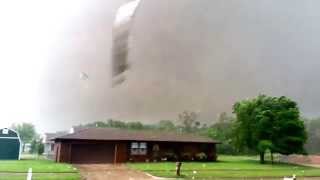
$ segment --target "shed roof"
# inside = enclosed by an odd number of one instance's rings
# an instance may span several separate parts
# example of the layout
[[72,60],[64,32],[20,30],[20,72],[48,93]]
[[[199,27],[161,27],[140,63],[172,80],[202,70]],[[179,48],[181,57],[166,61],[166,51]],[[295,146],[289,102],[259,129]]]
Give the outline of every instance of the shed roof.
[[18,132],[15,131],[15,130],[7,128],[0,128],[0,137],[3,138],[10,138],[14,137],[19,139],[19,135]]
[[121,129],[111,128],[87,128],[74,133],[62,136],[56,137],[54,141],[67,140],[94,140],[117,141],[117,140],[124,141],[151,141],[174,142],[183,142],[204,143],[220,143],[207,137],[200,136],[192,134],[180,133],[167,132],[149,131],[138,131]]

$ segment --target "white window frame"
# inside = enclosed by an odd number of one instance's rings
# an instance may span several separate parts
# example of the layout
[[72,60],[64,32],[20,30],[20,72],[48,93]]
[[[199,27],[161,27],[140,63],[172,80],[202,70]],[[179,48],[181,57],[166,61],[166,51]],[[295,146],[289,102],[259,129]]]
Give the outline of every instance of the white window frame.
[[131,142],[130,149],[130,154],[133,155],[146,155],[147,153],[147,143],[145,142]]
[[139,154],[142,155],[146,155],[147,153],[147,143],[145,142],[140,142],[139,145]]

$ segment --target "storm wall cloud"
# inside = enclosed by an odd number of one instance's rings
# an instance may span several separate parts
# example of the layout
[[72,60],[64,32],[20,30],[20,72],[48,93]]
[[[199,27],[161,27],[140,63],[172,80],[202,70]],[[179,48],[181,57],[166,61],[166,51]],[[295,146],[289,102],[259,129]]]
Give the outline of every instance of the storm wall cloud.
[[[58,130],[77,124],[112,118],[131,121],[136,120],[150,123],[165,119],[176,120],[178,113],[187,110],[200,112],[200,121],[212,123],[218,114],[225,111],[230,112],[234,102],[241,99],[255,96],[261,93],[278,96],[283,95],[289,96],[298,102],[305,116],[319,116],[320,97],[316,94],[320,91],[319,83],[320,31],[320,2],[316,0],[260,0],[256,1],[246,0],[160,0],[143,0],[134,20],[129,55],[130,69],[126,74],[126,81],[113,89],[110,85],[112,26],[116,10],[124,1],[113,1],[93,0],[88,7],[75,16],[69,17],[70,21],[60,33],[60,37],[51,47],[52,51],[42,78],[39,90],[39,111],[37,124],[44,130]],[[85,80],[78,77],[83,71],[88,76]]]

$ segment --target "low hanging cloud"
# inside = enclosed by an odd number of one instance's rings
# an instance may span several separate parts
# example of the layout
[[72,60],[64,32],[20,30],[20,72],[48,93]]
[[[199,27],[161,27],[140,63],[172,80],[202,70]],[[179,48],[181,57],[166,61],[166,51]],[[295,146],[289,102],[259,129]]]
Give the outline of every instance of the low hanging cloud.
[[[320,97],[316,95],[320,91],[319,82],[320,55],[319,16],[320,1],[312,0],[270,0],[266,1],[236,0],[173,0],[146,0],[141,2],[132,30],[129,59],[130,69],[126,74],[126,82],[114,88],[110,87],[111,33],[113,20],[117,7],[127,1],[115,0],[111,1],[93,0],[81,14],[73,18],[52,47],[52,52],[39,88],[39,101],[38,124],[42,130],[49,131],[63,129],[72,125],[110,118],[132,121],[137,120],[149,123],[164,119],[177,119],[177,114],[185,110],[201,112],[199,119],[203,122],[214,122],[218,113],[230,112],[234,101],[264,93],[277,96],[284,95],[291,97],[299,103],[304,115],[317,117],[320,104]],[[78,77],[84,74],[85,78]]]

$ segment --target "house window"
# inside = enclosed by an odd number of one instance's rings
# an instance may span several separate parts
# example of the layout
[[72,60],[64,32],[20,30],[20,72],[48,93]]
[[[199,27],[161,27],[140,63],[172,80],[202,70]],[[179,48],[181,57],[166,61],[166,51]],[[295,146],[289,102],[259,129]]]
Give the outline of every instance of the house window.
[[132,142],[131,145],[131,155],[146,155],[147,153],[147,143],[145,142]]
[[142,155],[146,155],[147,153],[147,144],[145,142],[141,142],[143,143],[140,143],[139,150],[139,154]]
[[53,153],[54,149],[54,144],[51,144],[50,147],[50,151],[52,151]]
[[2,132],[2,134],[8,134],[9,132],[9,130],[7,129],[3,129]]

